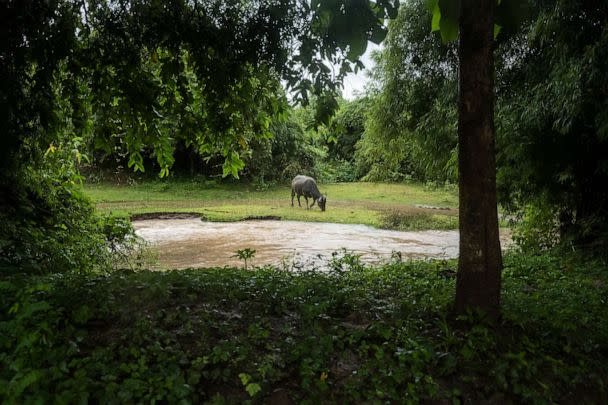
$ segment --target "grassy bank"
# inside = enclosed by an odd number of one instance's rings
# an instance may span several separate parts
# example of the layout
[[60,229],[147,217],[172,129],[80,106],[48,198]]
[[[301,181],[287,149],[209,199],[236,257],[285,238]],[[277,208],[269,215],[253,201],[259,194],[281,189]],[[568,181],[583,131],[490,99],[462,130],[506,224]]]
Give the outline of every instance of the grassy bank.
[[30,278],[14,277],[0,281],[0,399],[8,403],[132,403],[136,402],[203,403],[242,403],[250,399],[253,403],[354,403],[415,403],[432,399],[470,403],[550,403],[554,402],[601,403],[607,401],[608,321],[605,315],[608,280],[606,267],[549,256],[527,257],[508,255],[505,260],[502,322],[494,329],[472,315],[457,328],[447,320],[454,292],[454,262],[397,263],[380,268],[362,268],[353,257],[334,262],[334,272],[294,274],[272,270],[207,269],[172,272],[119,272],[106,275],[59,275]]
[[[406,230],[423,229],[453,229],[457,227],[457,195],[455,191],[439,190],[430,190],[419,184],[350,183],[320,185],[320,189],[328,197],[327,212],[321,212],[316,206],[311,210],[305,210],[305,199],[300,199],[304,207],[291,207],[290,186],[280,186],[260,191],[251,186],[218,184],[201,180],[173,180],[167,181],[146,181],[131,185],[118,185],[107,183],[86,185],[85,190],[95,203],[99,211],[121,216],[150,213],[173,212],[184,212],[197,213],[211,221],[232,221],[255,217],[276,217],[286,220],[368,224],[372,226]],[[427,206],[447,209],[431,209]]]

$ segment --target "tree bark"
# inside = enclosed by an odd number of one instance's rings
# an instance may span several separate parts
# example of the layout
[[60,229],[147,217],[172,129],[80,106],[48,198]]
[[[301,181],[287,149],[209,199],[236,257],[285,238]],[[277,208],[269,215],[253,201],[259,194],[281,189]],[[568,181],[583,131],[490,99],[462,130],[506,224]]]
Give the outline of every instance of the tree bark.
[[461,0],[459,55],[459,120],[458,125],[459,147],[459,174],[460,256],[458,266],[455,307],[456,314],[464,314],[469,309],[480,309],[494,319],[498,319],[500,312],[500,293],[502,260],[499,237],[496,190],[495,138],[494,133],[493,36],[495,0]]

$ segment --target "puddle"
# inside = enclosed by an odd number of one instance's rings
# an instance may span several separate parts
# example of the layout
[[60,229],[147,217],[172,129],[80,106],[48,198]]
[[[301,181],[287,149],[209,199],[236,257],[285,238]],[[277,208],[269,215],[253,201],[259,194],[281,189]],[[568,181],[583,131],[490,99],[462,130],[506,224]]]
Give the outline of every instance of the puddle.
[[[132,221],[136,233],[151,244],[158,253],[161,268],[172,268],[242,266],[243,262],[234,256],[237,249],[256,249],[255,257],[248,262],[258,267],[270,264],[296,269],[310,266],[325,267],[333,252],[345,250],[361,256],[362,261],[368,263],[379,263],[390,259],[393,252],[400,252],[402,259],[455,258],[458,253],[458,231],[427,231],[405,232],[376,229],[365,225],[263,220],[256,220],[236,222],[208,222],[195,218],[181,219],[149,219]],[[510,243],[509,234],[500,232],[503,247]]]

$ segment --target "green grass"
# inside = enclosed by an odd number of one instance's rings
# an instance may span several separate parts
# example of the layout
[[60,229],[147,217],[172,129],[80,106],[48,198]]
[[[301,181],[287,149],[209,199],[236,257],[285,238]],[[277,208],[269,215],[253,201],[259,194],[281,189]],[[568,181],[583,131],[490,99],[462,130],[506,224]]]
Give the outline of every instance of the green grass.
[[[305,210],[305,199],[300,199],[304,207],[291,207],[290,186],[280,186],[260,191],[251,186],[218,184],[201,180],[172,180],[163,181],[147,181],[128,186],[106,183],[86,185],[84,192],[92,198],[100,212],[121,216],[130,216],[135,214],[177,212],[197,213],[212,221],[232,221],[255,217],[273,216],[288,220],[366,224],[378,227],[388,227],[396,229],[452,229],[457,227],[457,193],[445,190],[429,190],[418,184],[352,183],[320,184],[319,188],[328,198],[327,211],[321,212],[316,206],[311,210]],[[409,220],[396,225],[386,219],[387,215],[395,212],[403,214]],[[415,207],[421,205],[450,208],[450,210],[437,210]]]
[[605,315],[608,280],[607,266],[548,254],[541,256],[506,255],[503,274],[502,321],[493,327],[474,314],[454,324],[449,316],[455,288],[454,261],[395,263],[375,268],[363,268],[353,255],[332,262],[333,272],[290,273],[273,269],[197,269],[168,272],[116,272],[105,275],[72,273],[30,277],[19,274],[0,279],[0,403],[245,403],[532,403],[605,403],[608,399],[608,319]]

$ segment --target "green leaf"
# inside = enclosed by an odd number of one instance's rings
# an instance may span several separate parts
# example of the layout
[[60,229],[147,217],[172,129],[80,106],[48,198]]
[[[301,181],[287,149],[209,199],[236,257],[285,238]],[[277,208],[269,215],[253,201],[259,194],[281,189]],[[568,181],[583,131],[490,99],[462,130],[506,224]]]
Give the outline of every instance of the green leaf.
[[243,385],[247,385],[249,383],[250,379],[251,378],[249,374],[243,373],[241,373],[238,375]]
[[388,1],[384,3],[386,8],[387,14],[390,19],[396,19],[398,15],[399,1],[395,1],[395,5],[393,5]]
[[442,39],[444,43],[450,42],[456,40],[458,36],[459,25],[457,19],[456,21],[449,19],[444,19],[442,16],[441,23],[441,29],[440,31]]
[[502,28],[503,27],[497,24],[494,24],[494,30],[493,35],[495,40],[497,38]]
[[379,26],[375,26],[372,30],[369,40],[375,44],[379,44],[386,38],[388,31],[386,28]]
[[442,17],[442,21],[449,20],[454,22],[458,22],[460,15],[460,0],[438,0],[438,4],[441,10]]
[[135,172],[139,171],[144,172],[145,170],[143,163],[143,159],[142,155],[138,152],[135,152],[130,155],[128,166],[129,168],[134,167]]
[[503,0],[501,1],[497,1],[497,6],[495,12],[495,23],[504,29],[511,31],[516,29],[532,16],[531,5],[528,2],[520,0]]
[[368,41],[366,35],[356,35],[351,37],[348,43],[350,48],[347,57],[349,60],[354,61],[364,54],[367,48],[367,43]]
[[21,376],[16,376],[10,384],[10,388],[9,388],[12,392],[13,397],[17,398],[22,394],[25,389],[33,384],[39,380],[43,375],[42,370],[32,370]]
[[425,0],[425,5],[427,9],[430,13],[434,13],[436,8],[438,5],[438,0]]
[[443,43],[456,40],[458,36],[460,13],[460,0],[439,0],[438,5],[440,9],[441,18],[440,19],[440,30]]
[[432,15],[431,32],[435,32],[440,30],[441,12],[438,4],[436,0],[435,5],[435,6],[432,11]]
[[223,171],[223,177],[226,177],[231,174],[234,178],[239,179],[238,172],[243,169],[245,165],[244,161],[240,158],[239,153],[234,151],[230,151],[226,157],[222,167]]
[[252,397],[254,396],[261,391],[261,387],[259,384],[255,383],[250,383],[245,388],[249,395]]

